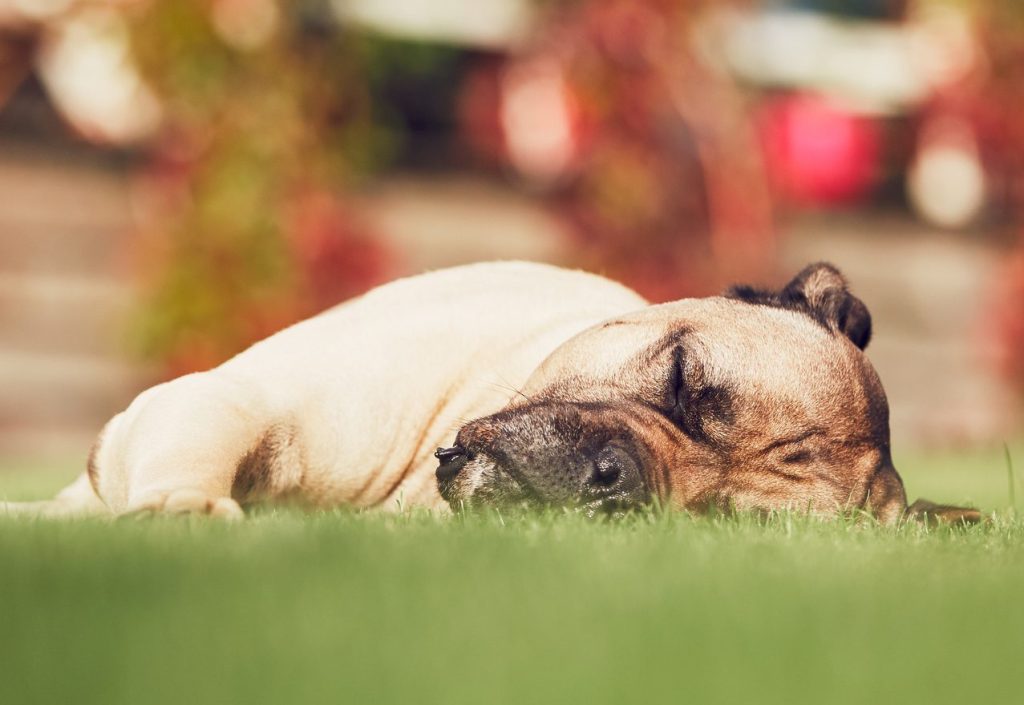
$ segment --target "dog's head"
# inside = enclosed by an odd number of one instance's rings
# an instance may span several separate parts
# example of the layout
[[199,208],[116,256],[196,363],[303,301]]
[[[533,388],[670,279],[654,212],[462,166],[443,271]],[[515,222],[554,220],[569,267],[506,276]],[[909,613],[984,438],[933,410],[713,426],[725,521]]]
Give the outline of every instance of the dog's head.
[[438,450],[440,494],[454,507],[507,503],[578,506],[595,513],[623,510],[653,502],[684,509],[736,508],[762,510],[789,508],[821,513],[864,508],[886,523],[898,520],[908,509],[903,484],[891,461],[887,401],[881,383],[863,351],[871,335],[871,318],[865,305],[849,292],[845,279],[828,263],[808,266],[779,292],[736,286],[724,296],[657,305],[590,328],[560,346],[529,378],[521,397],[499,413],[468,423],[459,430],[453,448]]

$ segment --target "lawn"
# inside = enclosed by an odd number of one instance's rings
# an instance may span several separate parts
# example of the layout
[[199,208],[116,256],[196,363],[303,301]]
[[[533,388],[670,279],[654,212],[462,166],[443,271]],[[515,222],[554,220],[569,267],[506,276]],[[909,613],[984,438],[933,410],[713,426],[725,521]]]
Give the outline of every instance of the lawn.
[[[696,519],[681,515],[650,515],[604,524],[566,515],[520,517],[476,516],[442,520],[430,516],[262,511],[237,525],[189,518],[65,523],[0,519],[0,703],[392,703],[682,702],[703,703],[1024,703],[1024,524],[1008,510],[1007,472],[1000,448],[975,453],[897,458],[911,495],[952,502],[971,500],[997,514],[991,523],[971,528],[879,527],[863,521],[819,522],[796,516]],[[0,473],[0,495],[19,498],[52,488],[67,472],[22,466]]]

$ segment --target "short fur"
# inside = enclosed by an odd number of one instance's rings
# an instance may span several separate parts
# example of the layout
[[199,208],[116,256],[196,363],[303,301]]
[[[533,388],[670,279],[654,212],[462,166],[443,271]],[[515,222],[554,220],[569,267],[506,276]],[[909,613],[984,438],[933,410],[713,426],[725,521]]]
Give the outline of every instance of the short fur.
[[[778,293],[737,286],[728,295],[652,306],[623,286],[590,274],[527,263],[491,263],[449,269],[395,282],[273,335],[213,370],[185,376],[145,391],[103,428],[83,476],[51,502],[0,505],[11,512],[63,515],[87,513],[194,512],[236,518],[249,503],[297,499],[312,506],[425,507],[439,510],[500,502],[572,505],[591,512],[617,511],[652,502],[694,511],[717,506],[762,509],[792,507],[822,513],[863,509],[890,523],[905,515],[906,499],[889,451],[888,409],[882,386],[862,351],[870,336],[870,314],[835,268],[825,263],[808,267]],[[931,504],[927,514],[963,520],[972,515]]]

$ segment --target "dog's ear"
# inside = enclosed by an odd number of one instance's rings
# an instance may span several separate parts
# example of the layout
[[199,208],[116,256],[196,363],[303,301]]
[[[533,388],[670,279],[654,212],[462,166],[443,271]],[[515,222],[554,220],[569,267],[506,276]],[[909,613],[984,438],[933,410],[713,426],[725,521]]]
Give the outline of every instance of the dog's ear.
[[981,522],[983,517],[979,510],[972,508],[946,505],[942,505],[923,499],[918,499],[907,509],[906,516],[911,519],[919,520],[931,525],[942,524],[975,524]]
[[860,349],[864,349],[871,338],[871,317],[864,303],[849,292],[847,281],[837,268],[828,263],[820,262],[805,267],[782,291],[780,297],[784,306],[804,310],[827,327],[846,336]]
[[888,464],[883,466],[875,473],[868,486],[867,508],[877,519],[880,523],[889,525],[898,523],[905,515],[907,507],[905,491],[901,478],[893,467]]
[[726,292],[726,296],[739,299],[749,303],[775,306],[805,313],[827,328],[848,337],[858,348],[864,349],[870,340],[872,328],[871,317],[864,303],[849,292],[847,281],[836,267],[828,263],[820,262],[806,266],[781,291],[775,292],[747,286],[735,286]]

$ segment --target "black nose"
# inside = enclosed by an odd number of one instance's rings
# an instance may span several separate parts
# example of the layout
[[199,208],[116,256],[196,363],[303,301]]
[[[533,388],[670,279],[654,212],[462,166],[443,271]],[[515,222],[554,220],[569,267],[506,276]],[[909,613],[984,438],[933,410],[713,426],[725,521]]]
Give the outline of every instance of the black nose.
[[624,464],[629,462],[623,450],[613,446],[605,446],[594,459],[593,467],[592,482],[597,485],[608,486],[613,485],[620,477]]
[[436,471],[436,476],[439,481],[447,481],[453,479],[462,469],[469,459],[469,455],[465,448],[457,445],[450,448],[438,448],[434,454],[439,461],[439,465]]

